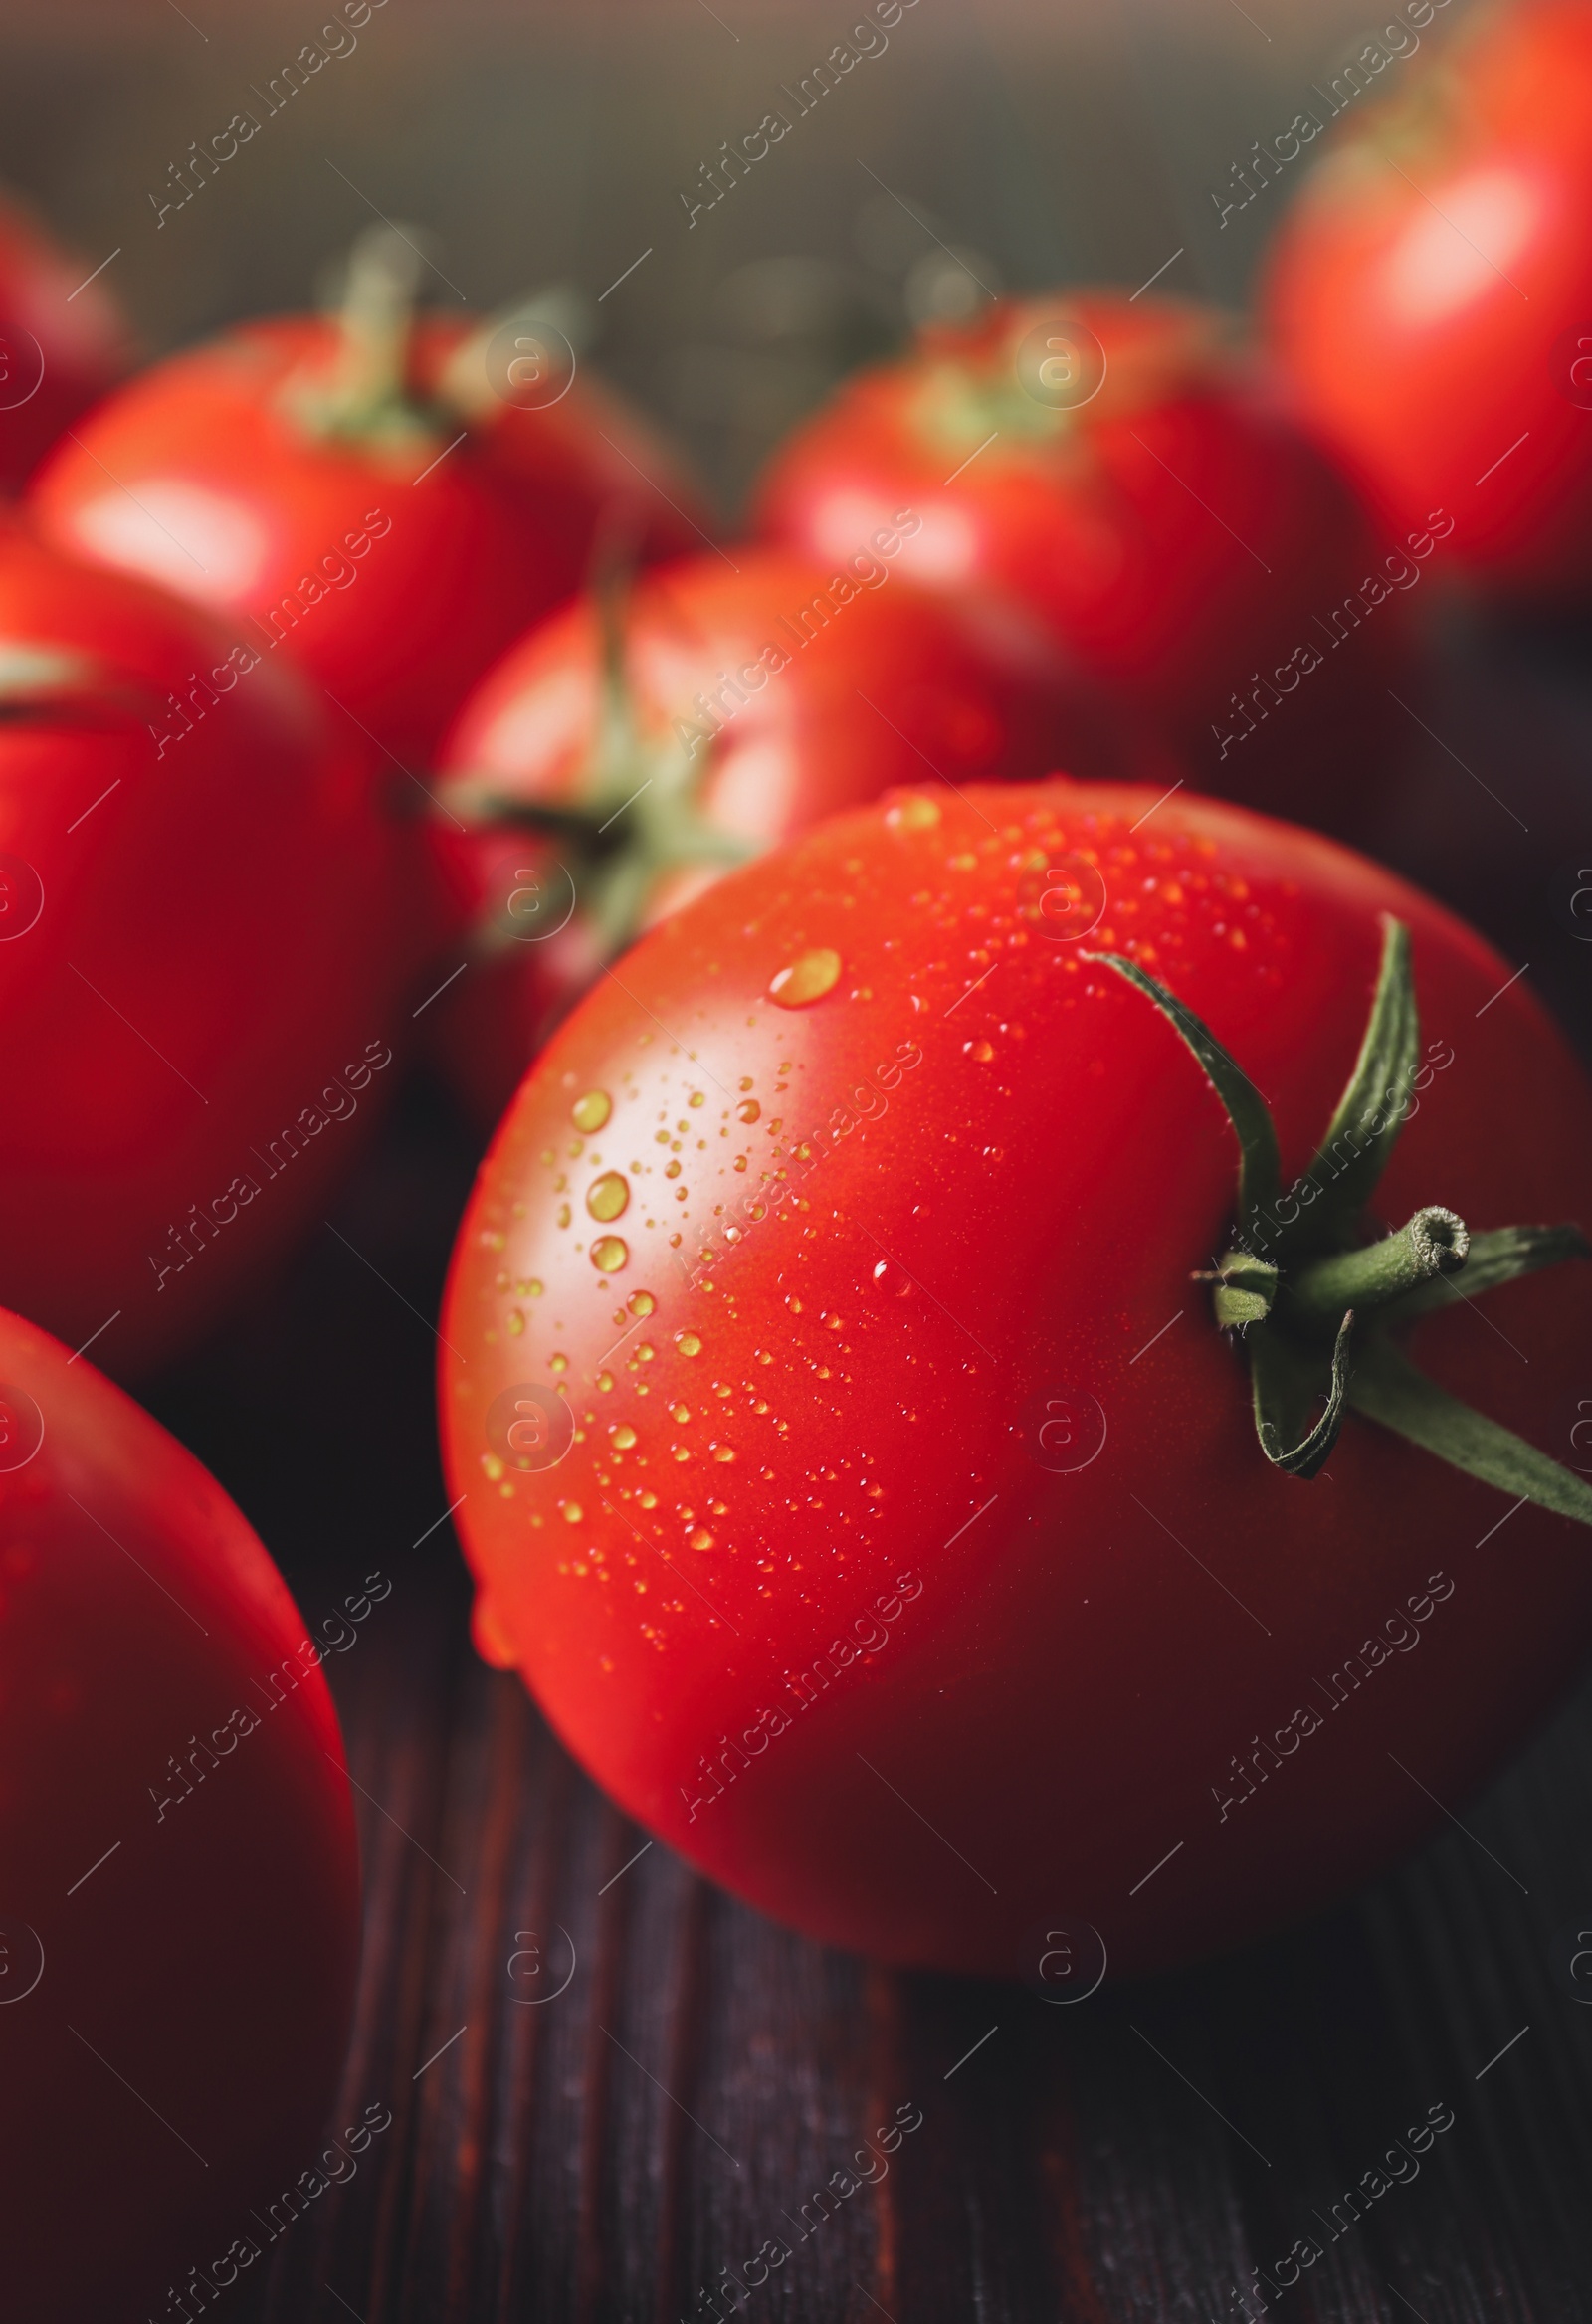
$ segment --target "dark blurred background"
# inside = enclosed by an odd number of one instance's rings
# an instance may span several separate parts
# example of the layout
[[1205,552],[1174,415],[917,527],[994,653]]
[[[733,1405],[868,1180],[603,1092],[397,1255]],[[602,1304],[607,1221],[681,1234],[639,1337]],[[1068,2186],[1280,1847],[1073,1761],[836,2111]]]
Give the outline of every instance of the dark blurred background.
[[[671,428],[693,453],[727,523],[772,442],[848,368],[898,343],[916,320],[966,312],[989,291],[1102,279],[1243,305],[1272,227],[1325,139],[1240,208],[1232,171],[1318,97],[1382,21],[1351,0],[917,0],[821,101],[799,97],[802,80],[864,13],[762,0],[589,0],[559,8],[382,0],[359,30],[320,33],[331,11],[280,0],[123,0],[101,7],[69,3],[11,10],[0,23],[0,169],[80,251],[129,308],[146,354],[162,352],[242,315],[301,305],[328,289],[341,253],[377,211],[424,233],[435,299],[487,310],[526,290],[565,287],[586,357]],[[1591,1057],[1586,971],[1592,948],[1581,865],[1592,864],[1592,678],[1583,630],[1512,632],[1427,592],[1438,658],[1375,848],[1469,913],[1533,979]],[[776,106],[790,130],[715,206],[688,213],[720,146],[753,130]],[[260,129],[179,209],[168,173],[246,107]],[[280,76],[307,41],[341,49],[289,97]],[[1471,0],[1445,0],[1419,43],[1428,52],[1453,35]],[[1408,62],[1394,61],[1361,103],[1396,94]]]
[[[1157,288],[1240,304],[1289,177],[1222,222],[1214,196],[1254,142],[1280,131],[1381,20],[1358,0],[911,0],[887,43],[802,117],[781,96],[849,33],[861,10],[764,0],[570,0],[563,7],[383,0],[346,50],[269,116],[253,100],[325,20],[306,0],[125,0],[108,7],[12,3],[0,25],[0,172],[31,195],[92,263],[120,248],[105,278],[129,306],[149,352],[164,351],[237,316],[299,304],[374,207],[432,231],[436,296],[485,308],[554,280],[582,290],[600,322],[594,358],[685,437],[727,501],[774,437],[842,368],[899,336],[908,318],[959,310],[977,287],[1033,290],[1071,279],[1142,283],[1180,251]],[[689,223],[681,192],[773,106],[791,118],[790,131],[719,206]],[[198,196],[156,224],[169,169],[246,107],[262,126]],[[1445,36],[1469,0],[1446,0],[1424,41]],[[653,254],[597,306],[605,290],[647,249]]]

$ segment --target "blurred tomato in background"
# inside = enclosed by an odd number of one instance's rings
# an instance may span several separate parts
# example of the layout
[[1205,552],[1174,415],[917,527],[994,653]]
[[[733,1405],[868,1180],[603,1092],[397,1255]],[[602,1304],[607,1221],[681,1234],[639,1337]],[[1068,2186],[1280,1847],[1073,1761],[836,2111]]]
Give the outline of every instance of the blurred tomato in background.
[[1579,0],[1525,0],[1523,5],[1478,9],[1438,54],[1411,62],[1399,95],[1346,122],[1288,216],[1267,267],[1262,311],[1303,410],[1366,479],[1390,527],[1426,527],[1441,507],[1454,522],[1447,552],[1490,591],[1541,604],[1592,597],[1592,12]]
[[130,333],[107,287],[96,278],[100,272],[59,248],[39,221],[13,196],[0,197],[0,487],[14,491],[71,422],[111,385],[130,360]]
[[995,775],[1029,779],[1055,769],[1175,784],[1181,774],[1160,742],[1078,672],[1067,650],[1002,603],[924,591],[908,575],[920,515],[904,507],[827,564],[778,545],[742,544],[661,566],[634,586],[580,599],[511,648],[465,703],[442,749],[432,834],[444,872],[476,933],[476,962],[430,1018],[426,1040],[444,1072],[486,1123],[495,1122],[552,1023],[635,936],[738,862],[896,784],[935,779],[950,789]]
[[1399,591],[1373,580],[1375,621],[1361,595],[1385,554],[1348,482],[1288,417],[1222,315],[1172,299],[1062,288],[1047,295],[990,305],[970,324],[929,326],[902,360],[862,372],[776,451],[755,496],[759,527],[821,559],[838,557],[902,507],[919,519],[901,562],[909,577],[960,602],[981,601],[1064,649],[1086,673],[1151,718],[1203,787],[1291,818],[1352,833],[1396,722],[1385,689],[1411,659]]
[[573,352],[552,328],[412,313],[413,273],[385,228],[356,247],[341,314],[254,322],[151,368],[104,405],[39,480],[30,503],[45,535],[74,553],[143,575],[233,620],[254,646],[282,644],[323,687],[341,713],[405,767],[421,769],[469,683],[529,620],[553,607],[582,581],[600,524],[623,518],[644,558],[698,544],[695,488],[650,429],[612,394],[573,375]]
[[269,647],[240,647],[207,616],[145,584],[44,549],[12,519],[0,526],[0,1193],[15,1229],[0,1242],[0,1297],[124,1378],[192,1346],[295,1243],[349,1165],[391,1086],[405,941],[396,830],[375,810],[369,749]]

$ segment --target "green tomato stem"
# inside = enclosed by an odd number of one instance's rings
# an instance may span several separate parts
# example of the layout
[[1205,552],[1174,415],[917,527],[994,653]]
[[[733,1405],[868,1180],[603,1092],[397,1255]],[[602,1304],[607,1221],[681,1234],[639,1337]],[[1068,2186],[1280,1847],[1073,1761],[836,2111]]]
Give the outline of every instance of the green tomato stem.
[[1346,1312],[1362,1314],[1385,1305],[1435,1276],[1454,1274],[1466,1264],[1471,1240],[1464,1222],[1451,1210],[1433,1205],[1417,1211],[1402,1229],[1371,1245],[1335,1254],[1304,1265],[1287,1279],[1280,1300],[1291,1321],[1335,1333]]

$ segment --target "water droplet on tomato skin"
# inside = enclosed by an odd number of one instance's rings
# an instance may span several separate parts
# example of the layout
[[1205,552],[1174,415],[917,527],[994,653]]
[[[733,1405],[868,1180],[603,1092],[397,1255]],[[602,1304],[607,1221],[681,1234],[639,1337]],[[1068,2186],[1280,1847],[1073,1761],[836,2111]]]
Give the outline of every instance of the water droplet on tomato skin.
[[607,1274],[622,1269],[628,1261],[629,1252],[627,1244],[617,1236],[601,1237],[593,1243],[589,1255],[593,1265]]
[[933,828],[940,822],[940,810],[935,802],[921,797],[911,796],[887,807],[885,820],[891,827],[906,830],[919,830]]
[[592,1089],[579,1098],[571,1108],[571,1119],[577,1129],[589,1134],[601,1129],[609,1119],[612,1111],[612,1101],[606,1090]]
[[618,1172],[609,1171],[594,1181],[586,1194],[586,1207],[590,1216],[602,1223],[611,1222],[623,1214],[630,1200],[630,1189],[627,1179]]
[[812,1005],[832,991],[840,979],[843,964],[839,953],[828,947],[816,947],[803,953],[776,973],[768,985],[768,996],[777,1005],[790,1010]]

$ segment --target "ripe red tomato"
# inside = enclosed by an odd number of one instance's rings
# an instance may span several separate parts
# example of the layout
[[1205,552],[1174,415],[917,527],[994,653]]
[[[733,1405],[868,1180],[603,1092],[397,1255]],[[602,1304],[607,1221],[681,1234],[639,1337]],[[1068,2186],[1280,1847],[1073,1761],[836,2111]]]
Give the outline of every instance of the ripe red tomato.
[[550,1025],[640,928],[689,899],[735,862],[894,785],[938,775],[948,786],[993,776],[1034,777],[1062,763],[1080,774],[1177,782],[1178,771],[1081,683],[1052,648],[1033,645],[993,611],[983,627],[892,571],[908,535],[890,528],[837,572],[771,546],[680,559],[643,579],[604,644],[604,614],[587,594],[511,648],[467,701],[442,749],[433,840],[464,916],[482,929],[486,950],[425,1022],[440,1065],[489,1127],[497,1120]]
[[1223,319],[1189,305],[1094,291],[1059,291],[1047,298],[994,305],[971,324],[928,328],[909,357],[860,374],[776,453],[757,496],[760,526],[827,562],[846,554],[904,508],[921,520],[900,562],[924,586],[1026,610],[1092,674],[1150,711],[1208,788],[1308,821],[1350,828],[1377,771],[1369,746],[1390,728],[1386,685],[1409,652],[1399,599],[1419,570],[1400,555],[1397,579],[1343,480],[1226,349]]
[[92,264],[60,250],[21,203],[0,198],[0,489],[15,490],[65,428],[115,380],[126,365],[128,333],[103,280],[89,280]]
[[[1236,1143],[1215,1093],[1163,1015],[1097,957],[1128,954],[1214,1029],[1276,1115],[1285,1182],[1305,1168],[1360,1048],[1386,912],[1409,925],[1423,1030],[1399,1083],[1413,1111],[1374,1201],[1389,1223],[1437,1200],[1479,1231],[1587,1215],[1592,1093],[1527,989],[1474,932],[1387,872],[1317,837],[1204,799],[1063,783],[909,795],[844,816],[734,875],[652,932],[557,1032],[503,1121],[463,1222],[445,1305],[439,1403],[484,1653],[520,1670],[569,1746],[626,1809],[731,1889],[821,1939],[958,1972],[1033,1973],[1061,1930],[1117,1974],[1145,1971],[1272,1929],[1374,1873],[1465,1793],[1538,1714],[1592,1636],[1592,1568],[1582,1527],[1492,1488],[1352,1411],[1321,1477],[1285,1475],[1259,1449],[1242,1355],[1222,1338],[1204,1284],[1233,1232]],[[1592,1281],[1559,1268],[1497,1292],[1492,1330],[1468,1300],[1416,1327],[1421,1358],[1451,1393],[1539,1444],[1585,1369]]]
[[[337,318],[299,316],[248,324],[154,366],[104,405],[38,479],[31,500],[45,535],[74,552],[147,576],[229,617],[257,651],[282,643],[359,726],[399,760],[421,768],[468,686],[524,626],[579,586],[604,511],[633,508],[643,555],[675,553],[700,537],[679,504],[693,496],[644,426],[582,377],[548,409],[520,410],[492,393],[477,342],[481,324],[458,316],[420,321],[392,359],[398,374],[371,388],[361,375],[347,385],[350,339]],[[400,773],[390,783],[406,809],[417,801]]]
[[1289,214],[1275,247],[1264,296],[1271,336],[1309,417],[1373,480],[1394,525],[1424,527],[1439,504],[1454,519],[1449,551],[1496,588],[1520,594],[1584,594],[1592,577],[1592,14],[1580,0],[1541,0],[1477,14],[1436,58],[1398,66],[1397,96],[1350,117]]
[[0,1312],[0,2070],[7,2093],[0,2147],[6,2195],[6,2282],[15,2309],[78,2324],[124,2324],[167,2310],[170,2286],[193,2290],[192,2270],[223,2287],[270,2253],[275,2230],[304,2205],[301,2177],[339,2169],[320,2148],[348,2026],[359,1938],[357,1849],[341,1741],[319,1661],[358,1631],[341,1613],[307,1631],[263,1547],[221,1488],[179,1445],[92,1367],[22,1320]]
[[371,810],[366,750],[357,735],[327,737],[319,705],[291,667],[230,643],[211,621],[160,592],[45,550],[14,524],[0,530],[0,1197],[13,1228],[0,1239],[0,1297],[124,1378],[190,1343],[322,1213],[329,1191],[389,1084],[397,983],[392,836]]

